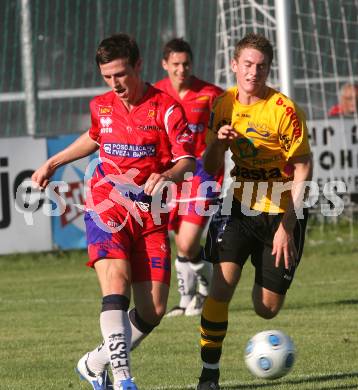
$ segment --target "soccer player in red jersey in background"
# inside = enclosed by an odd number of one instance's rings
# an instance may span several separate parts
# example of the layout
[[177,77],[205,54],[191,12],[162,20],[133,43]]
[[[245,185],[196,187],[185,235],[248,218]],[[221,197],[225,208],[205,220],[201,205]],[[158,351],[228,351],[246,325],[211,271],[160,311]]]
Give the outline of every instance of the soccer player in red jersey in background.
[[[82,357],[78,363],[77,370],[95,390],[137,390],[130,370],[130,351],[158,325],[166,310],[170,279],[170,244],[168,238],[168,214],[161,215],[161,223],[156,223],[151,212],[152,196],[160,192],[164,181],[181,182],[186,172],[192,172],[196,164],[186,119],[182,109],[176,101],[159,90],[141,80],[140,73],[142,62],[136,42],[128,35],[120,33],[103,40],[96,51],[96,61],[100,72],[110,91],[93,99],[90,104],[92,127],[68,147],[50,159],[33,174],[32,180],[42,188],[46,187],[56,169],[65,164],[88,155],[99,149],[99,162],[89,183],[85,217],[89,258],[88,265],[96,270],[103,296],[100,323],[103,343]],[[113,374],[114,386],[109,379],[106,367],[109,362]],[[128,312],[132,287],[135,307]]]
[[[168,312],[167,316],[190,315],[200,315],[202,308],[203,302],[208,293],[212,270],[212,265],[204,260],[200,240],[204,229],[209,217],[204,215],[200,210],[206,208],[218,199],[223,178],[223,169],[214,176],[206,173],[203,168],[202,157],[206,147],[205,138],[212,105],[216,97],[224,91],[218,87],[199,79],[192,74],[193,55],[190,45],[181,38],[175,38],[166,43],[163,50],[162,66],[169,76],[157,82],[155,86],[170,95],[182,105],[189,123],[189,127],[193,134],[191,141],[194,147],[197,163],[193,178],[187,181],[191,186],[191,190],[178,189],[175,205],[170,214],[169,228],[175,232],[175,239],[177,250],[177,257],[175,262],[180,296],[179,305],[175,306]],[[220,186],[200,191],[200,185],[206,182],[217,182]]]

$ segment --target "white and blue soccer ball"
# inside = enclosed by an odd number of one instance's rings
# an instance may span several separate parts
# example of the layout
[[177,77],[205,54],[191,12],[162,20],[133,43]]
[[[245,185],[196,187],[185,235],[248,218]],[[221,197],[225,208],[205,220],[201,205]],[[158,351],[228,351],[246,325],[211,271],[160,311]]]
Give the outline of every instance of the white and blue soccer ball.
[[256,377],[266,379],[274,379],[279,378],[287,374],[293,368],[296,353],[294,344],[290,337],[283,332],[278,330],[268,330],[255,334],[248,342],[245,351],[245,362],[250,372]]

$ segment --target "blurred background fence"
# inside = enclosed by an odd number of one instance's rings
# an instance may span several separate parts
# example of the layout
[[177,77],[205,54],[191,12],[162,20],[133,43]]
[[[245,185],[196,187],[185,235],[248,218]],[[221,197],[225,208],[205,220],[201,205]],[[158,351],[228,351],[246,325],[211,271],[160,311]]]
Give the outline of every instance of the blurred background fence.
[[[215,78],[217,83],[225,84],[234,82],[233,74],[229,68],[229,60],[235,44],[240,38],[250,31],[260,32],[267,36],[274,44],[274,58],[270,80],[272,85],[282,90],[283,85],[280,81],[280,73],[284,70],[279,60],[280,54],[288,57],[290,67],[288,71],[292,84],[292,89],[290,94],[305,111],[309,120],[326,118],[331,106],[337,101],[342,84],[358,82],[358,0],[258,0],[254,1],[246,0],[218,0],[218,8],[216,70]],[[280,46],[280,41],[285,41],[287,45],[286,50]],[[286,6],[287,14],[280,12],[282,5]],[[280,30],[281,23],[287,26],[287,31]]]
[[[94,57],[95,50],[101,39],[115,32],[123,31],[132,34],[139,43],[144,60],[143,77],[153,83],[164,75],[160,65],[162,45],[173,36],[183,36],[191,43],[195,55],[194,70],[199,77],[226,87],[234,81],[229,68],[229,63],[234,43],[248,31],[257,31],[265,33],[275,45],[276,52],[270,79],[272,85],[280,87],[278,65],[275,4],[274,0],[35,0],[0,0],[0,31],[1,35],[0,62],[0,137],[12,137],[26,134],[26,112],[25,89],[26,77],[33,76],[32,84],[36,119],[34,132],[36,136],[70,133],[83,131],[89,126],[88,103],[91,97],[103,91],[103,84],[95,66]],[[291,43],[292,75],[295,97],[310,119],[324,118],[329,108],[337,99],[341,85],[346,81],[357,82],[358,54],[358,0],[282,0],[291,5],[290,18],[291,32],[289,38]],[[24,19],[28,25],[31,62],[26,63],[24,56]]]
[[[153,83],[164,75],[161,66],[162,47],[167,40],[183,32],[194,48],[194,71],[204,79],[214,80],[215,38],[216,15],[217,5],[216,0],[200,0],[179,2],[179,8],[174,0],[31,0],[26,3],[30,13],[32,54],[36,95],[36,135],[52,135],[77,132],[86,130],[89,124],[88,105],[90,98],[103,91],[104,85],[97,70],[94,59],[95,51],[100,41],[105,37],[113,33],[122,31],[132,34],[138,41],[144,61],[143,68],[143,78]],[[0,137],[26,135],[26,125],[24,83],[21,48],[22,43],[21,30],[23,0],[1,0],[0,32],[1,36],[0,61],[0,118],[1,124]],[[186,31],[177,21],[181,5],[185,6]]]

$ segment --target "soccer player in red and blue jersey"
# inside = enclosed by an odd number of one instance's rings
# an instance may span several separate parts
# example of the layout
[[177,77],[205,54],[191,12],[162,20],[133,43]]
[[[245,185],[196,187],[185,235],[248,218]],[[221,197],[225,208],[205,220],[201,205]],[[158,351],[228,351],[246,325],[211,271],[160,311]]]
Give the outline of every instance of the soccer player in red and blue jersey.
[[[93,99],[90,104],[92,126],[70,146],[51,158],[33,174],[32,180],[42,188],[46,187],[52,175],[58,167],[99,150],[99,160],[89,184],[85,217],[89,257],[88,265],[96,270],[103,296],[100,322],[103,344],[83,356],[78,363],[77,370],[95,390],[113,389],[105,365],[110,364],[114,380],[113,390],[137,390],[130,370],[130,351],[158,325],[166,310],[170,279],[170,244],[168,238],[168,214],[163,214],[158,222],[151,211],[152,198],[161,191],[164,182],[182,182],[185,172],[193,172],[195,165],[194,151],[190,142],[191,134],[182,108],[176,101],[166,94],[141,80],[140,73],[142,62],[136,42],[126,34],[120,33],[103,40],[97,49],[96,61],[103,79],[112,90]],[[128,312],[132,288],[135,307]]]
[[[189,123],[189,127],[193,134],[191,141],[194,147],[197,160],[196,169],[192,178],[186,182],[192,189],[179,188],[174,207],[171,211],[169,228],[175,232],[175,239],[177,250],[177,257],[175,262],[180,296],[179,304],[168,312],[167,316],[190,315],[200,315],[202,308],[203,302],[208,293],[212,270],[212,265],[203,259],[200,241],[204,229],[209,217],[200,210],[207,210],[210,204],[215,203],[220,193],[220,189],[223,179],[223,170],[214,176],[207,174],[203,168],[202,157],[206,147],[205,138],[211,110],[214,99],[223,92],[221,88],[199,79],[192,74],[193,55],[190,45],[184,40],[180,38],[173,38],[164,47],[162,65],[169,76],[157,82],[155,86],[167,93],[179,102],[182,106]],[[214,187],[208,188],[205,183],[214,182],[219,183]]]

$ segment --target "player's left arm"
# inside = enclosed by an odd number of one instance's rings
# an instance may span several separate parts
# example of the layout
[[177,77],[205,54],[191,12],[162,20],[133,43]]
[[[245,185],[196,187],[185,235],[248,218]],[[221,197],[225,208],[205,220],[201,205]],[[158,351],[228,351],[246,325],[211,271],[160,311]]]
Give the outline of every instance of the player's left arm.
[[273,249],[272,254],[275,255],[275,266],[278,267],[282,259],[284,260],[285,268],[288,269],[295,264],[298,255],[296,246],[295,246],[293,233],[297,220],[296,211],[302,208],[306,186],[306,182],[312,180],[312,159],[311,155],[304,155],[306,156],[294,157],[290,161],[294,169],[294,176],[292,182],[291,196],[286,210],[275,234],[273,242]]
[[283,148],[283,153],[288,163],[293,169],[293,173],[291,193],[287,207],[273,239],[273,248],[272,253],[275,257],[275,266],[279,267],[280,261],[284,261],[285,268],[288,269],[295,264],[298,256],[297,249],[295,245],[293,233],[297,220],[296,210],[301,210],[305,195],[306,183],[312,179],[312,172],[313,168],[312,157],[308,141],[308,136],[307,127],[304,113],[295,105],[288,111],[289,115],[285,115],[285,121],[282,125],[281,134],[285,135],[290,141],[290,145],[289,149]]
[[196,162],[192,140],[192,134],[190,130],[182,107],[177,102],[168,108],[165,112],[165,126],[170,144],[171,148],[173,166],[165,171],[160,173],[154,172],[148,178],[144,186],[144,192],[148,195],[154,196],[156,194],[162,189],[164,182],[169,182],[178,183],[184,180],[185,173],[193,173],[195,170]]
[[184,180],[185,173],[189,172],[193,173],[195,170],[195,158],[183,158],[179,159],[173,167],[162,173],[152,173],[147,180],[144,186],[144,192],[149,195],[153,196],[160,191],[164,182],[168,182],[178,183]]

